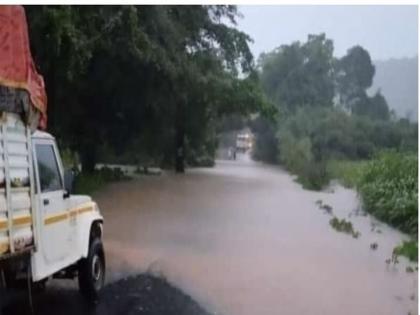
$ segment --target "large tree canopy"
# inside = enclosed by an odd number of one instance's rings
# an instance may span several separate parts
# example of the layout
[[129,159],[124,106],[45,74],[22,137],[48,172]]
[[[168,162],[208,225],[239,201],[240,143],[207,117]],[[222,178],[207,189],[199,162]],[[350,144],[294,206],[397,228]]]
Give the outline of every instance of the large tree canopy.
[[347,51],[347,54],[337,61],[336,65],[337,91],[340,99],[340,103],[352,111],[356,107],[360,107],[362,103],[366,103],[366,91],[372,84],[375,69],[373,65],[369,54],[365,49],[360,46],[355,46]]
[[108,145],[118,154],[129,148],[135,148],[171,162],[174,155],[177,169],[183,172],[186,143],[190,146],[200,146],[205,140],[214,141],[212,122],[223,114],[236,112],[246,114],[258,111],[264,103],[255,78],[253,57],[248,46],[249,36],[235,28],[237,10],[235,6],[27,6],[27,11],[32,49],[35,60],[46,80],[49,103],[50,128],[65,144],[81,154],[83,167],[87,170],[92,170],[96,161],[99,146]]
[[284,45],[270,53],[261,55],[259,62],[262,71],[261,78],[263,87],[269,98],[275,103],[289,110],[294,111],[296,107],[305,106],[332,106],[334,94],[334,84],[332,68],[333,62],[333,45],[332,41],[326,38],[324,34],[319,35],[309,35],[306,43],[295,42],[290,45]]
[[326,38],[325,34],[319,35],[309,35],[306,43],[296,42],[289,45],[283,45],[271,52],[260,56],[259,62],[262,86],[268,97],[279,107],[287,112],[293,113],[301,107],[331,107],[335,104],[343,107],[353,114],[369,116],[373,118],[389,119],[389,110],[385,100],[379,91],[373,97],[369,97],[366,91],[371,86],[375,70],[368,52],[360,46],[355,46],[349,49],[346,55],[339,59],[334,58],[333,42]]
[[[262,87],[270,100],[276,105],[280,112],[280,119],[267,128],[268,121],[258,120],[254,122],[253,129],[257,134],[256,157],[269,161],[279,160],[294,171],[303,172],[303,166],[311,162],[321,164],[307,168],[308,174],[317,169],[321,170],[323,161],[332,158],[368,158],[378,147],[412,147],[412,139],[409,146],[405,143],[402,125],[396,124],[392,120],[386,100],[379,91],[371,97],[366,91],[371,85],[375,70],[368,52],[360,46],[351,47],[344,56],[338,59],[334,57],[333,44],[323,33],[319,35],[309,35],[305,42],[294,42],[289,45],[283,45],[271,52],[260,55],[259,64]],[[388,136],[383,139],[378,136],[387,132]]]

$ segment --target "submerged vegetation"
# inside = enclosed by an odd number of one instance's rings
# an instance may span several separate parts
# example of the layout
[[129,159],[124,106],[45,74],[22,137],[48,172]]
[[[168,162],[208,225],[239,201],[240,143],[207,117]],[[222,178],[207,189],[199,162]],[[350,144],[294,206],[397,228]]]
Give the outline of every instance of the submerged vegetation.
[[418,245],[417,241],[404,241],[402,244],[394,248],[393,253],[393,260],[395,261],[398,256],[403,256],[407,257],[410,261],[414,261],[417,262],[418,258]]
[[412,236],[417,237],[418,231],[418,158],[416,153],[412,152],[383,151],[378,153],[375,157],[368,161],[331,161],[329,168],[329,173],[332,178],[337,178],[344,186],[356,188],[358,191],[367,212]]
[[[418,245],[417,241],[418,231],[418,158],[416,153],[391,151],[385,151],[379,153],[369,161],[331,161],[329,165],[329,173],[333,178],[337,178],[344,186],[356,188],[364,205],[365,210],[379,219],[404,232],[410,235],[413,240],[405,242],[394,249],[393,256],[395,260],[398,256],[405,256],[412,261],[417,261],[418,257]],[[379,233],[381,230],[375,230]]]
[[418,160],[416,154],[412,154],[392,152],[387,152],[381,154],[366,165],[358,183],[357,188],[359,192],[366,210],[378,218],[405,232],[417,238],[418,233]]
[[298,176],[298,181],[307,189],[319,190],[326,186],[332,178],[340,178],[344,185],[349,187],[357,185],[357,180],[363,172],[363,167],[380,152],[386,150],[392,150],[409,154],[417,150],[417,126],[406,121],[381,121],[355,115],[350,115],[340,108],[322,108],[316,107],[297,109],[296,113],[286,116],[279,120],[279,126],[276,135],[276,161],[281,164],[287,169]]
[[333,179],[337,179],[343,186],[348,188],[357,187],[366,166],[368,162],[364,160],[354,161],[356,160],[330,160],[327,164],[327,171],[329,178]]
[[329,222],[332,228],[334,228],[336,231],[351,235],[353,238],[357,238],[360,236],[360,232],[354,230],[352,223],[349,221],[344,220],[346,219],[341,219],[341,220],[336,217],[333,217]]
[[333,208],[329,205],[328,204],[324,204],[322,200],[317,200],[315,203],[318,205],[319,209],[324,210],[324,213],[331,215],[333,214]]

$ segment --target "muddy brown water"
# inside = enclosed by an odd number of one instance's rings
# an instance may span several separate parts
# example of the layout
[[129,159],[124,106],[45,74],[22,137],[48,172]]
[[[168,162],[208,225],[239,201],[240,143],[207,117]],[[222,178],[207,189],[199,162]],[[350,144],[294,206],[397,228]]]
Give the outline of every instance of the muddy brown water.
[[[95,195],[105,217],[105,244],[107,255],[109,281],[147,270],[162,274],[214,313],[227,315],[320,314],[412,314],[417,313],[417,272],[406,273],[407,262],[403,259],[395,266],[384,261],[391,256],[393,247],[407,237],[372,218],[360,214],[360,205],[355,192],[336,185],[324,192],[313,192],[302,189],[289,174],[279,168],[241,159],[237,161],[219,161],[214,169],[191,169],[184,175],[166,173],[161,176],[147,176],[125,182],[110,185]],[[316,204],[317,199],[332,206],[334,215],[350,220],[361,235],[358,239],[335,231],[329,225],[330,215],[324,213]],[[379,245],[375,251],[369,247],[374,241]]]

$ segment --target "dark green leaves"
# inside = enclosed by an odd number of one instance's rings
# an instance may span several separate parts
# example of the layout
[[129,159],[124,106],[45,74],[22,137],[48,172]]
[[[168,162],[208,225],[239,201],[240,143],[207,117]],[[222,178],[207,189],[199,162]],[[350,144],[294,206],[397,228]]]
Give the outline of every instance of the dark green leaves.
[[107,146],[118,155],[128,150],[143,150],[155,157],[169,154],[168,150],[176,150],[173,135],[182,129],[182,134],[176,137],[189,139],[190,146],[198,145],[202,142],[211,142],[208,137],[215,137],[213,126],[215,119],[226,114],[238,113],[245,115],[268,108],[253,74],[253,57],[248,46],[249,36],[235,28],[238,13],[235,6],[202,6],[32,6],[26,7],[34,58],[46,80],[48,99],[49,128],[66,145],[88,157],[91,162],[98,159],[98,147]]

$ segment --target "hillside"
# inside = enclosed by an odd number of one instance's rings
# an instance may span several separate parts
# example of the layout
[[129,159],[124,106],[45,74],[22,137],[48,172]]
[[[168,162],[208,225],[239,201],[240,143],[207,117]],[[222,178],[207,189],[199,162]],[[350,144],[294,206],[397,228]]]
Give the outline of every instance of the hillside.
[[376,71],[373,84],[370,90],[372,94],[378,89],[380,89],[385,97],[391,109],[395,110],[398,116],[409,118],[414,121],[418,120],[418,57],[412,57],[414,58],[393,59],[382,61],[374,61]]

